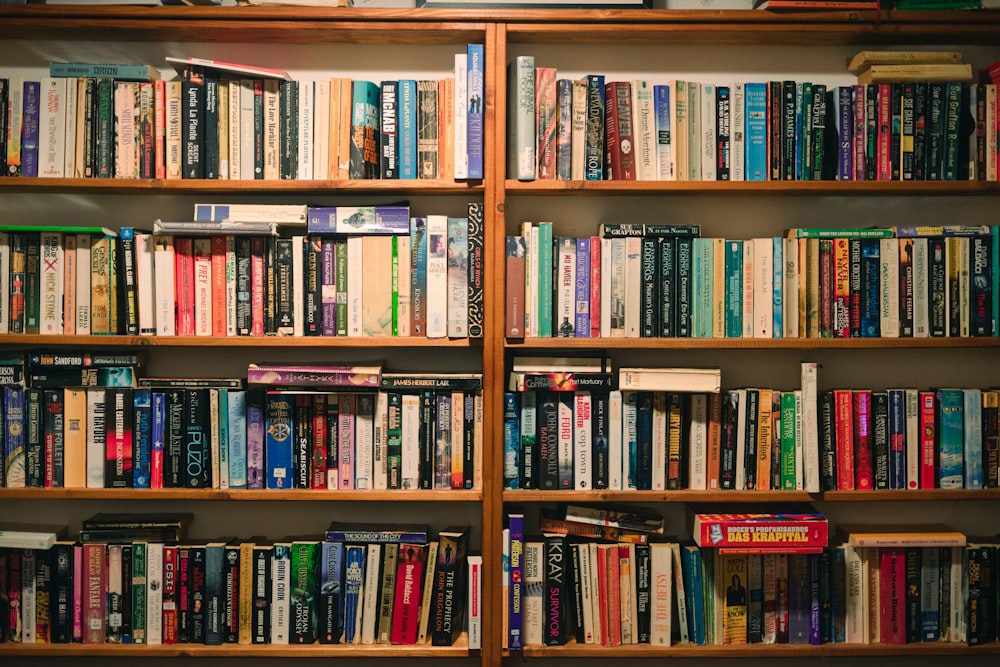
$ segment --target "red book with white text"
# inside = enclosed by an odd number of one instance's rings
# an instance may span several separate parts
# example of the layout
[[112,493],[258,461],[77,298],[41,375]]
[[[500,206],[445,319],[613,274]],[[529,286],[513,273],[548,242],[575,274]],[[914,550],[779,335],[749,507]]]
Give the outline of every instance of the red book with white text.
[[872,430],[871,391],[867,390],[855,390],[853,394],[853,429],[855,456],[855,488],[859,490],[870,490],[874,488],[874,460]]
[[853,418],[853,399],[851,390],[834,390],[834,420],[836,459],[837,490],[851,490],[855,489],[854,458]]
[[612,81],[605,84],[606,104],[605,126],[606,142],[605,180],[636,180],[636,173],[634,151],[634,135],[632,121],[631,98],[631,86],[629,81]]
[[176,644],[178,637],[177,598],[178,584],[177,561],[177,546],[164,545],[163,553],[162,604],[162,644]]
[[906,644],[906,604],[905,547],[886,547],[880,549],[879,596],[880,626],[880,639],[882,644]]
[[426,553],[426,545],[407,544],[400,547],[398,556],[390,640],[394,644],[415,644],[418,636],[420,610]]
[[920,483],[920,489],[936,489],[937,483],[936,457],[937,453],[935,410],[935,397],[933,391],[920,391],[918,395],[919,411]]
[[809,513],[696,513],[693,518],[692,537],[698,546],[737,550],[746,549],[754,551],[768,549],[787,553],[821,549],[828,545],[828,522],[821,514]]

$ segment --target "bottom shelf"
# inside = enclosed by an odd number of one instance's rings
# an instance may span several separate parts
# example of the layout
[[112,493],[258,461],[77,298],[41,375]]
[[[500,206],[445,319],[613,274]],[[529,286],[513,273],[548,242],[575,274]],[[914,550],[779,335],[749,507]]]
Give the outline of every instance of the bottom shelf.
[[875,656],[954,656],[995,655],[1000,654],[1000,641],[976,646],[950,642],[916,643],[901,645],[871,644],[770,644],[698,646],[690,644],[675,644],[671,646],[653,646],[649,644],[609,647],[581,644],[571,641],[561,646],[532,645],[520,651],[503,650],[503,656],[512,656],[560,658],[579,657],[612,659],[665,657],[676,658],[746,658],[750,657],[767,658]]
[[138,658],[158,658],[197,657],[208,658],[231,657],[240,658],[275,657],[333,658],[340,657],[395,658],[459,658],[479,654],[478,650],[469,652],[467,634],[463,633],[452,646],[412,645],[363,644],[259,645],[224,644],[220,645],[178,644],[168,645],[104,644],[32,644],[10,643],[0,644],[0,663],[7,656],[55,657],[60,656],[96,656]]

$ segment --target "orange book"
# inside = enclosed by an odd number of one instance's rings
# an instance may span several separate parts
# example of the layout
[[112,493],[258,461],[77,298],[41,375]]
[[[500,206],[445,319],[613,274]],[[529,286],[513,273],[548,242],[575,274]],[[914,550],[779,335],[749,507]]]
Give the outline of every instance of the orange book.
[[771,462],[773,438],[772,431],[773,424],[772,417],[773,402],[771,389],[760,389],[758,395],[757,456],[757,471],[755,488],[759,490],[771,490]]
[[226,263],[227,258],[226,237],[222,235],[212,235],[211,240],[211,327],[212,335],[216,337],[223,337],[227,335]]
[[454,120],[455,108],[455,83],[453,77],[447,77],[439,80],[438,91],[439,145],[438,178],[450,180],[454,178],[455,124]]

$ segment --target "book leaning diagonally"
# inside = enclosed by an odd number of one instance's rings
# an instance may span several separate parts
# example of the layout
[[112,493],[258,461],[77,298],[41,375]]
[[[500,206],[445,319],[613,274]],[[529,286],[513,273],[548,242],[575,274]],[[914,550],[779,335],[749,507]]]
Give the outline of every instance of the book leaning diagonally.
[[183,58],[172,57],[168,56],[166,60],[179,71],[189,66],[194,66],[253,77],[291,80],[291,76],[285,71],[254,66],[193,57]]

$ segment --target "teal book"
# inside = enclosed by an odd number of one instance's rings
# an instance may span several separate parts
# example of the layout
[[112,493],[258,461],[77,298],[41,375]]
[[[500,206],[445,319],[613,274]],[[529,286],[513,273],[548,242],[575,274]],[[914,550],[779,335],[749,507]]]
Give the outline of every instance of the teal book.
[[228,390],[228,443],[222,442],[228,446],[229,481],[230,488],[247,488],[247,429],[246,390]]
[[354,80],[352,84],[352,108],[349,177],[353,179],[376,179],[380,177],[379,135],[380,131],[380,86],[372,81]]
[[956,388],[942,388],[935,390],[938,414],[939,480],[937,485],[941,488],[963,488],[964,478],[964,390]]
[[688,620],[688,634],[693,644],[698,645],[705,645],[705,607],[703,589],[702,555],[698,547],[681,545],[681,566]]
[[404,179],[417,179],[417,85],[414,79],[401,79],[398,83],[399,111],[398,117],[399,167],[399,178]]
[[122,81],[150,81],[159,80],[161,76],[158,69],[149,65],[123,64],[103,64],[81,63],[50,62],[49,69],[49,77],[71,77],[104,78]]
[[709,238],[698,237],[693,240],[692,267],[692,337],[701,338],[711,338],[713,334],[713,323],[712,280],[714,255],[713,240]]
[[536,155],[535,72],[534,56],[517,56],[508,66],[508,128],[507,135],[508,177],[523,180],[535,180],[537,164]]
[[783,239],[779,237],[772,237],[772,256],[772,291],[773,301],[772,338],[783,338],[783,271],[784,267],[783,248]]
[[767,147],[767,88],[765,83],[759,82],[750,82],[745,85],[745,176],[747,181],[766,181],[768,168]]
[[551,337],[553,333],[552,329],[553,307],[553,285],[552,281],[553,241],[552,222],[538,222],[539,233],[538,262],[539,267],[538,280],[538,337]]
[[726,337],[733,338],[740,338],[742,334],[743,288],[742,272],[743,256],[743,240],[727,240],[725,263],[726,287],[725,293],[726,303],[726,318],[725,325]]

